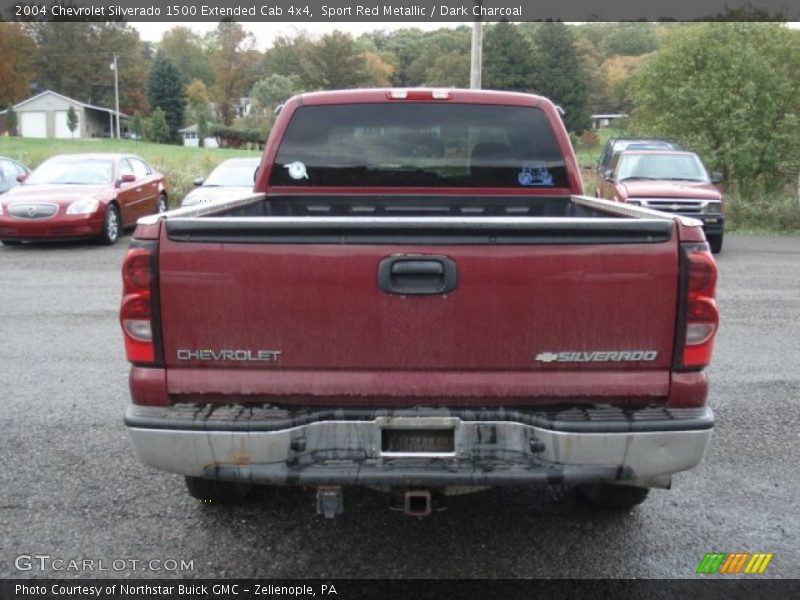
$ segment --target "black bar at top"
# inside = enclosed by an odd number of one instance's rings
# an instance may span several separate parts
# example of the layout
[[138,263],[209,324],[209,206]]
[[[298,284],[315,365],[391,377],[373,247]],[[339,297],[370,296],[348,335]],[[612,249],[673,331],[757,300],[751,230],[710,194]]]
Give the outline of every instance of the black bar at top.
[[791,21],[800,20],[800,3],[781,0],[564,0],[557,2],[520,0],[436,0],[129,0],[0,0],[0,20],[113,21],[120,20],[146,22],[216,22],[226,18],[243,22],[308,23],[329,23],[333,26],[351,22],[373,23],[398,22],[439,22],[468,24],[479,18],[487,22],[506,20],[513,22],[537,21],[550,19],[575,22],[592,21],[624,21],[647,20],[651,21],[732,20]]

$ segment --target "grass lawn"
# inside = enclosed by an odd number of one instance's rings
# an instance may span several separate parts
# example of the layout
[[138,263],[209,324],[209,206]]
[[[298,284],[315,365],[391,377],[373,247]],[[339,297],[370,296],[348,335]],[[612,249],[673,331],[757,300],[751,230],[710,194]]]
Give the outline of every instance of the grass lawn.
[[193,186],[192,181],[199,177],[205,177],[222,160],[235,157],[260,156],[260,152],[228,149],[210,149],[158,144],[137,141],[108,139],[37,139],[2,136],[0,140],[0,154],[17,160],[33,169],[44,160],[57,154],[91,152],[123,152],[139,155],[166,175],[171,207],[177,207],[183,197]]

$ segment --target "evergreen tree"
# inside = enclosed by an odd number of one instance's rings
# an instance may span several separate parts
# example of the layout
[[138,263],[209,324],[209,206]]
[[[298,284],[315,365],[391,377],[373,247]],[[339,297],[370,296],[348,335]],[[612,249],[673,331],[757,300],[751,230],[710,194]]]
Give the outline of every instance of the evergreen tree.
[[180,73],[171,61],[162,53],[158,53],[154,59],[150,74],[148,88],[148,99],[152,108],[160,108],[163,112],[168,127],[167,138],[163,141],[174,142],[178,141],[178,129],[184,125],[185,93],[183,81]]
[[157,143],[165,143],[171,140],[169,127],[165,113],[160,107],[154,110],[150,116],[148,129],[149,131],[148,139]]
[[131,132],[137,140],[143,139],[144,135],[144,123],[142,118],[138,110],[134,115],[131,124],[130,128]]
[[532,92],[545,96],[565,110],[564,121],[568,131],[579,134],[591,126],[591,117],[588,104],[589,96],[587,77],[575,48],[570,28],[562,22],[548,22],[540,25],[533,36],[536,46],[535,64],[536,76]]
[[15,136],[17,133],[17,117],[16,113],[13,109],[13,106],[10,105],[7,110],[5,114],[5,126],[7,131],[10,136]]
[[71,104],[68,109],[66,117],[67,121],[66,123],[67,127],[71,133],[73,138],[78,126],[78,116],[73,106]]
[[533,78],[534,68],[532,50],[528,42],[515,26],[503,20],[498,24],[488,28],[484,36],[482,84],[484,88],[491,89],[521,91],[529,91],[533,86]]

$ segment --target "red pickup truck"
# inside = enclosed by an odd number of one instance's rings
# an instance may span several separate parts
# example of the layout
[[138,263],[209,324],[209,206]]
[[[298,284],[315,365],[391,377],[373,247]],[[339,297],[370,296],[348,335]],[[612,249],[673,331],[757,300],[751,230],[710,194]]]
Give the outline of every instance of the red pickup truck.
[[584,196],[578,167],[563,123],[550,100],[527,94],[482,91],[413,89],[324,92],[299,95],[286,102],[268,140],[252,195],[141,218],[122,269],[124,287],[120,316],[130,371],[131,404],[124,419],[137,455],[146,465],[185,476],[189,492],[207,501],[243,498],[253,484],[316,487],[318,511],[329,518],[342,510],[342,486],[359,485],[386,490],[409,515],[426,515],[442,497],[495,485],[575,485],[588,500],[601,506],[628,507],[642,502],[650,487],[669,487],[672,474],[698,465],[710,438],[714,417],[707,403],[707,367],[719,319],[715,300],[716,266],[697,220]]
[[683,215],[702,221],[706,238],[713,254],[721,253],[724,231],[724,197],[717,185],[723,180],[720,173],[708,173],[698,155],[684,151],[658,150],[625,150],[614,155],[610,162],[609,169],[598,175],[596,192],[598,197]]

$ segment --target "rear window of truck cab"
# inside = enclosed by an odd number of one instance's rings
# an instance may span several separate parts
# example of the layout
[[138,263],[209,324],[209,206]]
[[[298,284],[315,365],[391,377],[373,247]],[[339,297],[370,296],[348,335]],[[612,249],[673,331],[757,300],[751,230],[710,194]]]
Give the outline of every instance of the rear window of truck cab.
[[419,187],[478,187],[545,188],[569,187],[565,162],[546,114],[537,107],[409,102],[302,106],[295,111],[280,143],[270,181],[271,186]]

